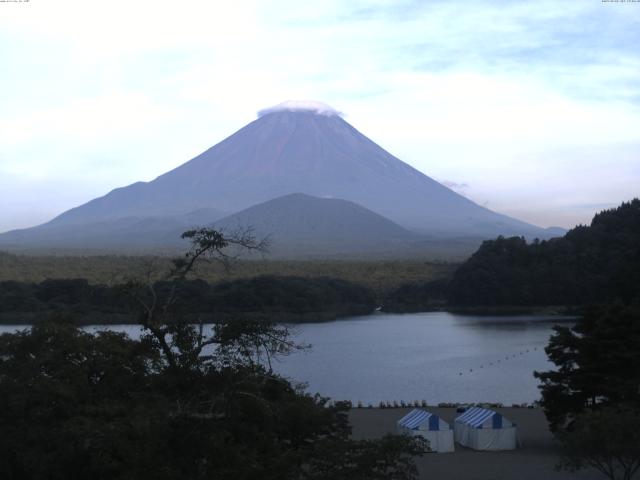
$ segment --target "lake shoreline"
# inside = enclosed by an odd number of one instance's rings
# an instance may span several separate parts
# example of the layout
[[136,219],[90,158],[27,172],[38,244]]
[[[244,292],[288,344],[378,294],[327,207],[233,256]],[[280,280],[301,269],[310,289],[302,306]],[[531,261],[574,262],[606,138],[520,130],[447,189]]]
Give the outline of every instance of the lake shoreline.
[[[262,319],[280,323],[300,324],[311,323],[324,323],[359,316],[372,314],[374,310],[366,311],[351,311],[341,312],[329,311],[321,312],[293,313],[289,312],[279,313],[265,312],[226,313],[210,314],[183,314],[178,318],[194,324],[204,323],[211,324],[217,321],[236,318],[241,319]],[[45,321],[50,318],[61,317],[69,317],[75,320],[76,324],[80,326],[111,325],[139,325],[135,314],[94,312],[78,312],[60,311],[28,312],[14,312],[0,313],[0,325],[31,325]]]
[[[291,324],[326,323],[345,320],[358,316],[365,316],[378,313],[389,314],[402,314],[433,313],[437,312],[461,315],[486,316],[503,316],[538,315],[555,317],[572,316],[580,316],[583,308],[572,306],[542,306],[526,307],[516,306],[494,307],[485,306],[467,307],[446,307],[416,310],[396,311],[376,310],[366,311],[339,311],[295,313],[291,312],[249,312],[206,314],[186,314],[181,317],[190,323],[197,324],[201,321],[208,324],[213,323],[217,320],[234,318],[245,319],[265,319],[276,323]],[[22,325],[27,326],[42,322],[51,318],[68,316],[74,319],[77,325],[82,326],[113,325],[139,325],[135,314],[95,312],[82,312],[62,310],[52,310],[37,312],[6,312],[0,313],[0,325]]]
[[[539,398],[538,386],[532,372],[553,369],[544,351],[555,325],[570,325],[576,318],[549,315],[499,316],[458,315],[450,313],[434,312],[415,314],[388,314],[380,312],[371,315],[351,317],[335,321],[299,324],[282,324],[290,330],[292,342],[312,348],[279,357],[273,366],[276,372],[296,382],[306,382],[309,392],[318,392],[327,397],[375,406],[393,400],[433,405],[455,402],[513,405],[531,404]],[[121,332],[136,340],[143,333],[140,324],[107,324],[97,321],[91,326],[81,326],[83,330],[92,333],[103,330]],[[29,328],[29,323],[0,326],[0,332],[11,333]],[[214,325],[207,324],[208,334]],[[186,319],[190,323],[197,324],[196,320]]]
[[415,309],[386,309],[382,306],[382,311],[386,313],[421,313],[436,312],[451,313],[463,315],[495,316],[528,315],[556,315],[560,316],[575,315],[582,315],[583,306],[549,305],[523,306],[516,305],[496,306],[485,305],[471,306],[442,305]]

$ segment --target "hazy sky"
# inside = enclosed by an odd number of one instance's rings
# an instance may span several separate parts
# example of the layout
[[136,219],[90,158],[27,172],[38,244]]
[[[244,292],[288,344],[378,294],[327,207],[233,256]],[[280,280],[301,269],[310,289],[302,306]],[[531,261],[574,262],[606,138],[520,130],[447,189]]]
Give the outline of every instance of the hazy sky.
[[542,226],[557,225],[568,227],[589,221],[594,212],[640,195],[640,3],[595,0],[509,1],[233,1],[104,1],[32,0],[27,3],[0,3],[0,231],[34,225],[74,206],[138,180],[150,180],[198,154],[256,118],[256,111],[288,99],[320,100],[343,112],[347,121],[396,156],[482,205]]

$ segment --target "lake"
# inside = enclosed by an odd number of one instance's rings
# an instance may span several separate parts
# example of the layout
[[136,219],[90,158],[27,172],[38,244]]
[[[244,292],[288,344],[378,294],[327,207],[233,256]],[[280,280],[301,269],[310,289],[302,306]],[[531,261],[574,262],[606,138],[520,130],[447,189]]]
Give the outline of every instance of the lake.
[[[522,315],[518,316],[484,316],[462,315],[443,312],[430,312],[411,314],[392,314],[380,313],[330,322],[306,324],[291,326],[298,342],[312,344],[310,351],[297,352],[274,363],[274,369],[295,381],[308,382],[308,390],[336,399],[376,405],[381,401],[406,401],[425,400],[430,404],[445,402],[475,402],[530,403],[540,398],[533,372],[552,369],[544,351],[554,325],[572,322],[572,317]],[[90,331],[108,328],[129,333],[133,337],[139,336],[139,327],[127,325],[103,327],[97,326],[87,327]],[[0,333],[25,327],[0,326]]]

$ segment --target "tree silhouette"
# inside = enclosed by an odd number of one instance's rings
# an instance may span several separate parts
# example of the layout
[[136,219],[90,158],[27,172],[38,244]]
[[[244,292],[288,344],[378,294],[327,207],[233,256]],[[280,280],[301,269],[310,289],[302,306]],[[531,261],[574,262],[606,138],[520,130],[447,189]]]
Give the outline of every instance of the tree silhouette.
[[[182,320],[179,300],[183,283],[201,260],[220,261],[224,266],[234,257],[225,250],[233,242],[219,232],[203,229],[184,233],[193,243],[191,252],[175,262],[170,272],[161,275],[165,283],[156,283],[152,267],[145,279],[128,284],[129,295],[140,310],[140,323],[145,333],[139,341],[110,331],[92,335],[61,319],[35,324],[29,331],[0,335],[0,478],[8,480],[38,479],[63,480],[78,478],[179,480],[196,479],[246,480],[258,478],[268,480],[292,479],[317,480],[326,478],[357,480],[390,478],[408,480],[418,477],[414,457],[423,453],[428,445],[415,438],[391,435],[379,440],[351,440],[346,403],[331,404],[327,398],[306,393],[303,388],[274,373],[268,364],[271,357],[298,347],[290,340],[285,327],[265,321],[235,319],[218,323],[209,332],[202,323],[194,325]],[[248,237],[240,237],[236,246],[259,250],[263,245]]]

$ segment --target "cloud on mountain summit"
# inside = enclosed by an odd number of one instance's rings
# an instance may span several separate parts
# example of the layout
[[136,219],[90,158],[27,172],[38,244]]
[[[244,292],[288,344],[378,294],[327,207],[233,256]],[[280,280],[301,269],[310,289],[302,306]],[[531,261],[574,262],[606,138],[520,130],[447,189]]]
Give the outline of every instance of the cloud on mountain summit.
[[286,111],[306,111],[325,116],[337,116],[342,117],[343,113],[324,103],[316,101],[306,100],[288,100],[277,105],[263,109],[258,111],[257,115],[260,117],[272,113]]

